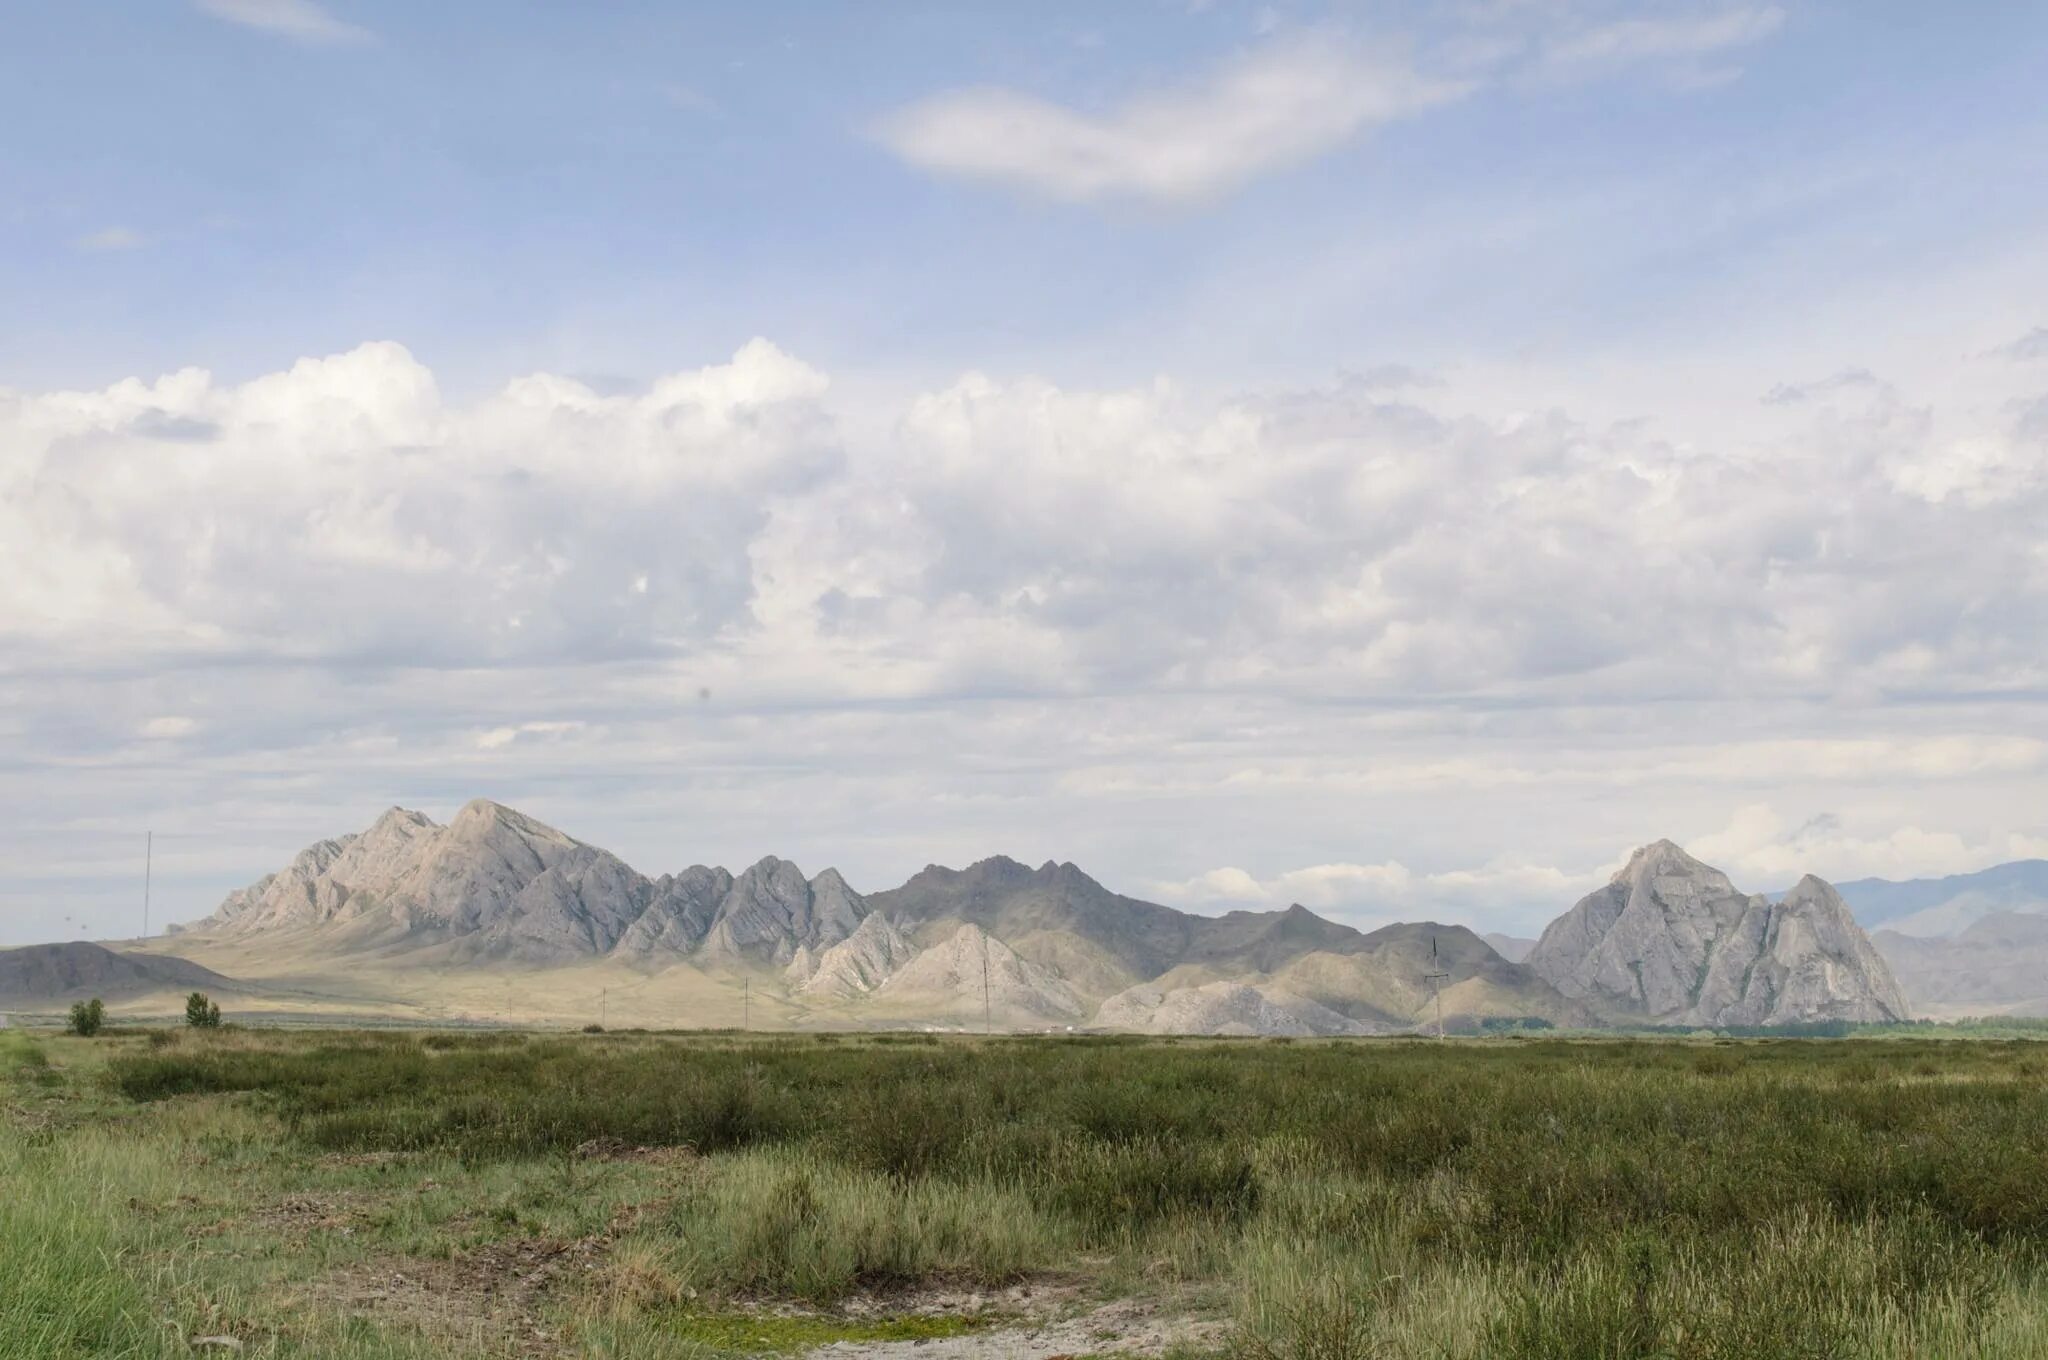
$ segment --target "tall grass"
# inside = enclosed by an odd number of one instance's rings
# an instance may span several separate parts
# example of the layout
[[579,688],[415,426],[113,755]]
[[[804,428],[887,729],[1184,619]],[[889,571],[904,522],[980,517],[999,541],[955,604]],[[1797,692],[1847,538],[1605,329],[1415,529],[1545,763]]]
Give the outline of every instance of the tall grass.
[[597,1138],[706,1154],[616,1250],[636,1267],[647,1307],[694,1295],[833,1301],[853,1291],[945,1280],[991,1284],[1106,1259],[1123,1280],[1183,1279],[1229,1292],[1238,1324],[1234,1346],[1252,1360],[1362,1360],[1366,1357],[1664,1357],[1674,1359],[2048,1355],[2048,1089],[2036,1044],[1947,1040],[1684,1042],[1525,1040],[1469,1045],[1007,1040],[910,1044],[858,1038],[187,1035],[111,1059],[109,1089],[142,1107],[199,1094],[231,1098],[273,1121],[299,1153],[418,1153],[519,1177]]

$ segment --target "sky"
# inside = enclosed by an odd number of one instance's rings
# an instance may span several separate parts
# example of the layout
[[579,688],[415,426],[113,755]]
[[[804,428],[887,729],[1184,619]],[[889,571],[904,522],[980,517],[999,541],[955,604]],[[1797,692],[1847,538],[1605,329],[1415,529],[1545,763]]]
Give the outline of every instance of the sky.
[[313,840],[363,828],[393,803],[445,818],[472,796],[505,801],[654,872],[779,855],[877,891],[934,862],[1072,860],[1114,889],[1202,912],[1300,903],[1360,926],[1430,917],[1532,935],[1646,841],[1670,836],[1757,891],[1797,878],[1944,875],[2048,852],[2048,34],[2048,8],[1997,3],[1459,0],[1430,4],[545,4],[498,0],[103,0],[9,8],[0,62],[0,944],[138,933],[149,850],[151,927],[197,917]]

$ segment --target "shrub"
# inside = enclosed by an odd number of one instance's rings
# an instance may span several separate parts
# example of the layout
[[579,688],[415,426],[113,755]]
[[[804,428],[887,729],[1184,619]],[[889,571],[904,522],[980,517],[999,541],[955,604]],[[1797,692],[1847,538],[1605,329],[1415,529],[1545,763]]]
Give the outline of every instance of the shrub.
[[221,1026],[221,1009],[203,993],[195,991],[188,998],[185,1011],[186,1024],[191,1027],[212,1029]]
[[94,1037],[104,1028],[105,1010],[103,1001],[97,997],[87,1001],[75,1002],[70,1010],[68,1031],[82,1037]]

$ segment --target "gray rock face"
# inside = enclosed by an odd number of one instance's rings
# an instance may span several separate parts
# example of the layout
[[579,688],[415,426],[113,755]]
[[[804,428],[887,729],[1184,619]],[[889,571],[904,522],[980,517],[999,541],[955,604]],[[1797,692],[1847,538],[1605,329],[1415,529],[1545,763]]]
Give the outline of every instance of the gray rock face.
[[808,882],[794,864],[769,856],[742,873],[717,909],[698,952],[714,959],[745,959],[786,967],[801,946],[816,952],[850,937],[866,913],[865,903],[830,869]]
[[939,1016],[972,1022],[990,1013],[998,1025],[1076,1020],[1085,1012],[1083,1003],[1066,982],[1028,960],[975,925],[961,925],[947,940],[918,952],[872,991],[872,1001],[880,1008],[897,1013]]
[[1105,1000],[1095,1016],[1093,1027],[1151,1034],[1209,1035],[1251,1035],[1306,1037],[1367,1034],[1384,1032],[1290,993],[1227,980],[1204,985],[1163,990],[1151,984],[1140,984]]
[[785,972],[794,994],[816,1001],[852,1001],[872,993],[919,952],[884,915],[878,912],[867,915],[849,937],[819,953],[801,946]]
[[1552,923],[1528,955],[1525,964],[1563,993],[1613,1017],[1687,1026],[1769,1025],[1831,1020],[1871,1022],[1906,1018],[1907,1006],[1891,973],[1831,887],[1808,876],[1780,903],[1736,890],[1725,875],[1691,857],[1668,840],[1640,848],[1613,880]]
[[554,964],[608,954],[630,959],[690,956],[724,963],[785,964],[801,949],[822,950],[847,938],[867,913],[866,903],[831,869],[807,881],[794,864],[769,857],[739,876],[700,866],[650,881],[614,856],[499,804],[477,799],[443,827],[420,813],[393,807],[363,834],[318,843],[299,854],[285,870],[230,895],[200,930],[232,937],[288,931],[314,931],[336,948],[424,954],[435,963],[503,959]]
[[1035,869],[1000,855],[959,870],[930,865],[899,888],[875,894],[869,905],[885,913],[916,941],[929,944],[948,937],[959,924],[972,924],[1007,942],[1039,966],[1064,978],[1078,993],[1098,999],[1181,966],[1198,966],[1217,973],[1272,972],[1309,953],[1352,953],[1366,948],[1365,937],[1353,928],[1323,919],[1299,905],[1280,911],[1235,911],[1219,917],[1200,916],[1111,892],[1071,863],[1048,862]]
[[653,880],[651,900],[646,910],[622,935],[615,951],[623,956],[685,955],[697,947],[708,932],[721,904],[734,888],[734,877],[724,869],[698,866]]

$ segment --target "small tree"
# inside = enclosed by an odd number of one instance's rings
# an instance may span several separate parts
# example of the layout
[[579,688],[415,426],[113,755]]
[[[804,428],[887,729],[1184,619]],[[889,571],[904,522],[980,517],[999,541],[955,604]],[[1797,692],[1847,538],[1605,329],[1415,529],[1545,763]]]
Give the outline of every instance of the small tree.
[[220,1008],[203,993],[194,991],[187,999],[185,1015],[188,1026],[199,1028],[218,1028],[222,1022]]
[[69,1031],[84,1038],[97,1035],[104,1026],[105,1010],[103,1001],[97,997],[87,1001],[75,1002],[70,1010]]

